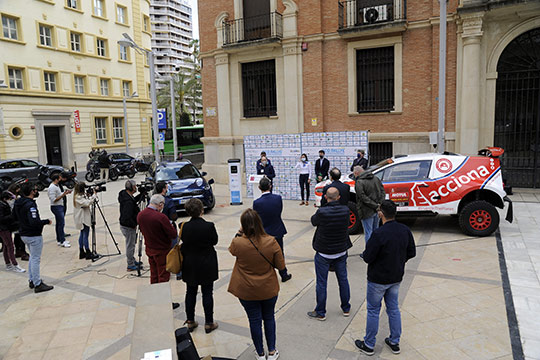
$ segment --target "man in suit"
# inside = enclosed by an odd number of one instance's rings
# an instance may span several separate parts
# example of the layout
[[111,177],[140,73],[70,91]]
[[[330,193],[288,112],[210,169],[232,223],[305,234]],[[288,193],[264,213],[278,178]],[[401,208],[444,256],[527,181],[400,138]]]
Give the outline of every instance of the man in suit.
[[320,182],[328,178],[328,173],[330,165],[330,164],[329,160],[325,158],[325,151],[320,149],[319,154],[319,158],[315,163],[315,170],[316,178],[317,182]]
[[[259,181],[259,188],[263,194],[258,199],[253,202],[253,209],[258,213],[261,218],[265,232],[275,238],[283,253],[283,237],[287,232],[281,217],[283,206],[281,195],[273,194],[271,192],[271,181],[265,177]],[[279,270],[282,282],[285,282],[291,279],[292,275],[287,273],[287,269],[285,266],[284,270]]]
[[357,152],[357,158],[355,159],[354,160],[352,165],[350,169],[352,171],[354,171],[354,167],[357,166],[361,166],[364,170],[367,169],[368,164],[368,160],[365,157],[365,151],[361,149],[358,149]]
[[350,198],[350,186],[341,182],[340,180],[341,176],[341,171],[337,168],[333,168],[330,172],[330,177],[333,182],[327,185],[323,188],[323,193],[321,201],[321,206],[324,206],[327,202],[325,195],[326,195],[328,189],[332,187],[337,188],[339,192],[340,197],[339,199],[339,203],[347,206]]

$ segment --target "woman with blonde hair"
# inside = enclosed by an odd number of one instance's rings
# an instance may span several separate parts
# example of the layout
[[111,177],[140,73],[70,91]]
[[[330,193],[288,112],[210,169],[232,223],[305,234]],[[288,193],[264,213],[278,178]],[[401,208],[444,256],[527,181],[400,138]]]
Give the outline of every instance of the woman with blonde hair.
[[276,326],[274,314],[274,310],[279,291],[279,284],[275,269],[285,270],[285,261],[280,247],[275,238],[267,234],[264,230],[261,219],[257,212],[252,209],[246,209],[241,216],[241,228],[233,239],[229,248],[230,253],[236,258],[229,286],[228,291],[237,297],[244,308],[249,319],[251,336],[255,346],[258,360],[266,359],[263,345],[262,322],[264,321],[265,336],[268,349],[268,360],[275,360],[280,356],[276,348]]
[[86,186],[84,182],[78,182],[74,188],[73,202],[74,206],[74,219],[75,227],[80,230],[79,243],[79,259],[85,259],[90,260],[94,258],[94,254],[90,250],[88,241],[91,223],[91,212],[90,207],[97,198],[95,194],[88,196],[86,192]]

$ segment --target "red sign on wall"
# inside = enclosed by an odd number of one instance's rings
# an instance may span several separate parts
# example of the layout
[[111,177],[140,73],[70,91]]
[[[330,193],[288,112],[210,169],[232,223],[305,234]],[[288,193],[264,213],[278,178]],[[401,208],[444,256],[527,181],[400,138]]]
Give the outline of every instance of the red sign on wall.
[[80,115],[79,110],[75,110],[74,113],[74,121],[75,131],[76,133],[80,133],[81,132]]

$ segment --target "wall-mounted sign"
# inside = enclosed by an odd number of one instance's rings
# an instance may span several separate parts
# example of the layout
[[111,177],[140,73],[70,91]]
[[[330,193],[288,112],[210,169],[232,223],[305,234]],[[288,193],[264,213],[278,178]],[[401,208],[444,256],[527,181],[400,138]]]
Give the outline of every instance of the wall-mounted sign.
[[75,110],[74,113],[74,126],[76,134],[80,134],[81,132],[80,114],[79,110]]
[[207,117],[211,117],[216,116],[216,108],[214,107],[207,107],[206,110],[206,115]]
[[311,118],[312,127],[313,126],[317,126],[317,124],[318,118]]

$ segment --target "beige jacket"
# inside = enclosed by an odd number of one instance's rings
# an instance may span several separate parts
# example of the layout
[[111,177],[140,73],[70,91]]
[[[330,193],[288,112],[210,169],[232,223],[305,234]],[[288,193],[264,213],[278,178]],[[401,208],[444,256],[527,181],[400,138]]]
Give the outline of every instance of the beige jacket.
[[96,199],[95,195],[90,198],[86,198],[85,196],[81,195],[77,195],[74,199],[74,220],[75,226],[78,230],[82,230],[84,225],[91,226],[91,215],[90,206],[95,199]]

